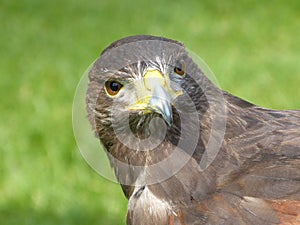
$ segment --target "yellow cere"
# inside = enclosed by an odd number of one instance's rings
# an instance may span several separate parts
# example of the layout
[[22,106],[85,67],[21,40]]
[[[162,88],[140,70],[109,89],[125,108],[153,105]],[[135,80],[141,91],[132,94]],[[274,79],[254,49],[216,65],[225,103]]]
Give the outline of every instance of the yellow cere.
[[164,87],[167,92],[174,98],[177,96],[182,94],[181,91],[175,92],[174,92],[168,87],[166,79],[158,70],[148,70],[144,76],[142,82],[142,83],[137,82],[136,85],[137,90],[138,88],[138,94],[139,96],[138,101],[128,107],[129,110],[142,110],[144,114],[151,112],[151,108],[150,110],[148,105],[153,93],[155,87],[158,86]]
[[152,96],[147,96],[143,98],[142,98],[136,102],[135,103],[135,104],[130,106],[129,109],[132,110],[143,110],[147,108],[149,101],[151,97]]
[[147,71],[144,77],[144,81],[145,87],[149,90],[153,91],[154,87],[158,85],[163,86],[165,86],[165,79],[161,73],[157,70],[151,70]]

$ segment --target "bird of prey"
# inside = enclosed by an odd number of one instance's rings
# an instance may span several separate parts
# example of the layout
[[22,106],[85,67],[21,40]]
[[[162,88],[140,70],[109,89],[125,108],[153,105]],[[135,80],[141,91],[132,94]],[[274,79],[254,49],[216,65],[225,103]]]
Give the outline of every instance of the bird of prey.
[[124,38],[113,43],[104,50],[89,71],[89,80],[86,98],[88,117],[94,131],[104,147],[119,182],[128,201],[127,221],[128,225],[246,225],[300,224],[300,111],[296,110],[281,111],[268,109],[257,106],[223,91],[204,74],[203,69],[190,55],[182,43],[167,38],[144,35],[138,35]]

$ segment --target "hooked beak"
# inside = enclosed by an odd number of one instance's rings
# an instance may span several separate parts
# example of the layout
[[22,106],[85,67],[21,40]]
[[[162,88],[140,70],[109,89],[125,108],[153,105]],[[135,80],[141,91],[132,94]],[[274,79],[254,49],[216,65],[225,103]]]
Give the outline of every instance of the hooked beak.
[[154,87],[154,89],[153,94],[149,101],[148,106],[148,108],[152,109],[157,113],[161,114],[163,118],[167,123],[170,127],[172,125],[173,119],[171,103],[170,104],[171,99],[170,95],[167,92],[162,86],[158,85]]
[[174,93],[168,88],[167,83],[164,76],[160,72],[156,70],[150,70],[146,72],[146,73],[143,79],[143,85],[138,89],[140,97],[138,101],[129,107],[129,110],[141,110],[145,114],[155,112],[161,115],[166,122],[168,126],[171,126],[173,122],[172,108],[171,104],[174,96],[179,94]]

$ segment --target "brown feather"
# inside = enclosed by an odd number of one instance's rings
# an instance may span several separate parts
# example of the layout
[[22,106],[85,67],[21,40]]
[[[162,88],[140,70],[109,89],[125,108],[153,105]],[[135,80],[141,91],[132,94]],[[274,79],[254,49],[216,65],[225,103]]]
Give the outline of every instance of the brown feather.
[[[152,224],[162,225],[167,224],[172,225],[221,224],[227,225],[236,224],[241,225],[300,224],[300,111],[294,110],[280,111],[262,108],[222,91],[206,78],[204,74],[187,54],[182,43],[163,38],[148,36],[134,36],[115,42],[104,51],[94,65],[89,74],[90,80],[87,93],[87,108],[89,120],[95,132],[105,147],[113,168],[126,196],[129,200],[127,219],[127,225]],[[179,108],[173,109],[174,124],[168,128],[166,136],[162,143],[152,150],[138,151],[130,148],[120,141],[114,132],[124,129],[122,122],[126,121],[126,100],[117,102],[106,95],[104,89],[104,82],[113,77],[126,81],[135,79],[146,67],[150,63],[152,67],[157,67],[159,63],[168,61],[171,65],[173,59],[180,56],[184,58],[186,66],[189,70],[186,76],[181,81],[175,80],[187,94],[177,97],[176,103]],[[184,146],[178,149],[179,158],[168,165],[174,169],[181,159],[189,157],[187,163],[176,173],[167,179],[160,182],[142,186],[136,185],[142,173],[135,171],[134,166],[150,166],[168,158],[175,150],[183,128],[180,122],[182,113],[188,115],[189,103],[186,97],[192,99],[197,111],[197,117],[200,122],[200,134],[191,158]],[[134,113],[130,118],[131,131],[138,137],[142,138],[147,137],[149,121],[157,115],[153,114],[143,118]],[[211,164],[203,171],[199,166],[203,157],[210,158],[207,151],[210,138],[221,143],[220,150]],[[189,128],[185,137],[188,143],[194,136],[195,121],[187,120],[184,126]],[[162,168],[147,175],[149,180],[168,173],[167,168]],[[136,43],[135,47],[126,51],[118,51],[118,46]],[[111,116],[113,112],[120,123],[119,126],[111,127],[114,120]],[[226,119],[226,128],[224,138],[221,133],[222,127],[222,119]],[[126,60],[131,63],[125,68],[117,68]],[[161,124],[154,124],[156,134],[160,132]],[[171,43],[177,46],[174,50],[166,47],[167,43]],[[118,162],[128,163],[129,167],[124,168],[119,166]],[[160,42],[159,47],[153,44],[155,40]],[[138,144],[133,137],[130,143]],[[117,109],[112,108],[113,103],[118,105]],[[213,121],[217,121],[212,133]],[[213,96],[209,103],[208,96]],[[140,60],[137,65],[135,60]],[[226,109],[226,114],[221,110]],[[220,100],[219,96],[225,97]]]
[[300,223],[300,201],[286,200],[271,200],[267,202],[271,205],[271,206],[276,212],[279,219],[281,225],[299,225]]

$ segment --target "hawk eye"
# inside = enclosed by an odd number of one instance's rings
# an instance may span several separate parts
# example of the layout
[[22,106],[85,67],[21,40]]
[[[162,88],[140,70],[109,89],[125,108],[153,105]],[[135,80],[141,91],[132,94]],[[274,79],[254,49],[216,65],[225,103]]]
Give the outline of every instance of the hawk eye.
[[116,95],[120,90],[123,86],[122,84],[117,81],[116,81],[110,80],[112,81],[108,81],[105,83],[105,87],[108,94],[112,96]]
[[181,76],[185,75],[185,64],[183,60],[180,60],[176,65],[174,68],[174,72],[179,75]]

